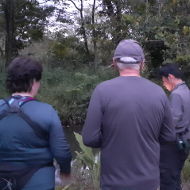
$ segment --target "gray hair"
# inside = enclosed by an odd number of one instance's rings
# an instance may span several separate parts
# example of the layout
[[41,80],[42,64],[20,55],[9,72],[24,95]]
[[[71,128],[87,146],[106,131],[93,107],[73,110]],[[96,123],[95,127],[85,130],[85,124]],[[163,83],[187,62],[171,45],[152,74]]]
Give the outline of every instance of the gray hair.
[[119,70],[132,69],[136,70],[140,70],[140,63],[134,64],[135,63],[131,64],[123,63],[118,62],[116,63]]

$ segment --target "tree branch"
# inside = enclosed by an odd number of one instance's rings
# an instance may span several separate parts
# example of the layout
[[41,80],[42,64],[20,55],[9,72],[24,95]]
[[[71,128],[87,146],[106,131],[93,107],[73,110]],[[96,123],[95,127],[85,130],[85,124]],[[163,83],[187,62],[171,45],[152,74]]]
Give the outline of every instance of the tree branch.
[[78,11],[81,11],[81,9],[77,7],[76,3],[72,0],[67,0],[69,1],[73,4]]

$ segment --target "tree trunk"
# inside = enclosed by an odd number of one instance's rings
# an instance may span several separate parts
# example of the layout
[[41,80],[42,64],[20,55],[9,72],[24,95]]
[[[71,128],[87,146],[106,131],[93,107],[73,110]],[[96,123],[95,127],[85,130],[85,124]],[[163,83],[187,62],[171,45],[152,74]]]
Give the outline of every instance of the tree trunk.
[[89,58],[90,56],[88,45],[87,35],[86,34],[85,23],[83,13],[83,0],[80,0],[80,8],[77,6],[74,0],[69,0],[75,7],[79,12],[80,13],[81,25],[81,31],[82,37],[83,35],[85,49],[87,57]]
[[18,51],[16,47],[15,38],[15,0],[6,0],[4,3],[4,9],[6,24],[6,36],[5,49],[5,53],[6,65],[8,65],[11,60],[17,55],[18,55]]
[[92,8],[92,19],[91,17],[92,21],[92,37],[94,52],[94,61],[95,67],[97,63],[96,64],[96,59],[97,55],[96,57],[97,44],[96,42],[97,42],[96,30],[95,25],[95,12],[96,0],[94,0]]
[[112,1],[108,0],[103,0],[103,3],[106,8],[107,8],[107,12],[106,10],[108,16],[111,17],[115,16],[114,15],[114,9],[112,3]]
[[114,21],[115,19],[115,27],[116,25],[115,29],[115,33],[113,41],[116,43],[114,44],[118,44],[122,39],[123,38],[121,34],[122,26],[122,20],[121,22],[122,18],[122,13],[121,2],[117,1],[115,1],[116,11]]
[[81,2],[80,14],[81,20],[81,29],[84,41],[86,53],[89,58],[90,53],[89,52],[88,43],[85,27],[85,25],[83,13],[83,0],[80,0]]
[[118,44],[118,42],[122,39],[121,32],[121,27],[122,29],[121,23],[122,13],[122,9],[121,5],[122,1],[121,0],[113,1],[107,0],[103,0],[103,4],[106,8],[106,12],[108,16],[110,19],[111,24],[113,29],[111,32],[113,39],[114,44]]

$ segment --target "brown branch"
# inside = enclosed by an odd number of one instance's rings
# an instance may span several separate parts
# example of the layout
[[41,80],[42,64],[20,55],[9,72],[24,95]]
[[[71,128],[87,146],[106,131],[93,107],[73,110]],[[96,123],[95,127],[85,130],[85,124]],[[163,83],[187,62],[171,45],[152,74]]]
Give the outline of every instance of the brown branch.
[[67,0],[69,1],[73,4],[78,11],[81,11],[81,9],[77,7],[76,3],[72,0]]

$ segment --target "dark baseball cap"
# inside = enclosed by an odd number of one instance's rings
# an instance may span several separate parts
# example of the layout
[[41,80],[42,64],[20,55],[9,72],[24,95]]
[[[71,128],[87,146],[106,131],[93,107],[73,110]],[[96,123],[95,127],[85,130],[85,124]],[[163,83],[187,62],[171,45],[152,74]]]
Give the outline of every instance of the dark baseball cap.
[[126,39],[128,40],[124,40],[120,41],[120,42],[116,48],[114,53],[114,57],[113,58],[117,61],[122,62],[120,63],[132,64],[136,64],[144,61],[145,58],[142,47],[141,47],[137,41],[130,39]]

